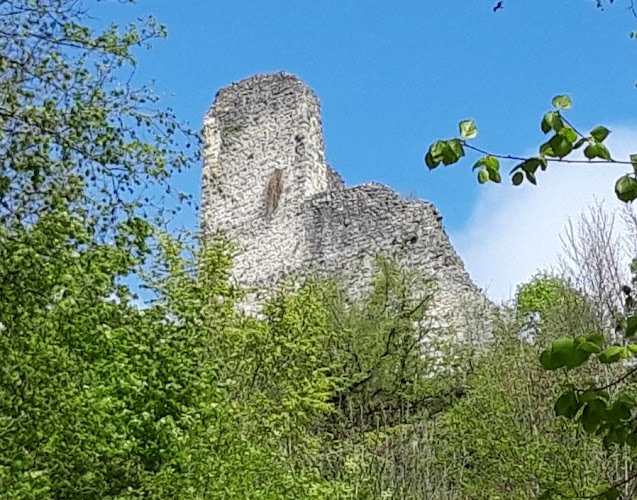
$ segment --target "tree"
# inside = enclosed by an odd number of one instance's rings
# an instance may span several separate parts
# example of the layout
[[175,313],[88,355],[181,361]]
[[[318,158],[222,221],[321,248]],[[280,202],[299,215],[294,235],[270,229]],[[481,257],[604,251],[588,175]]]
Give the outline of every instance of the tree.
[[[632,237],[637,229],[634,208],[628,205],[624,206],[620,212],[606,210],[601,202],[597,202],[580,215],[576,222],[569,220],[562,241],[562,256],[560,264],[560,270],[563,276],[572,283],[574,287],[591,300],[602,323],[608,331],[613,327],[616,314],[623,310],[625,296],[621,286],[630,282],[629,262],[637,254]],[[627,234],[628,238],[621,238],[621,229]]]
[[553,340],[565,331],[578,335],[586,335],[592,330],[598,329],[600,324],[593,302],[571,285],[562,277],[545,273],[539,273],[528,282],[518,286],[515,305],[517,319],[521,322],[524,335],[536,344],[542,345],[549,341]]
[[189,352],[193,361],[199,358],[194,348],[180,355],[180,348],[198,340],[177,337],[157,310],[142,311],[131,305],[132,295],[122,280],[137,271],[149,254],[149,238],[153,233],[153,214],[162,215],[152,204],[154,186],[169,189],[168,176],[197,157],[184,146],[195,137],[180,125],[169,110],[162,109],[150,87],[135,88],[127,82],[135,66],[133,51],[165,33],[152,18],[122,30],[114,25],[96,33],[83,3],[69,0],[12,0],[0,3],[0,298],[0,380],[2,432],[0,436],[0,489],[10,498],[130,497],[154,492],[149,477],[160,476],[176,444],[185,411],[175,409],[190,399],[197,386],[188,382],[199,369],[183,357]]
[[123,30],[113,24],[100,31],[91,30],[85,3],[67,0],[11,0],[0,3],[0,92],[2,96],[0,103],[0,220],[6,229],[34,223],[42,214],[52,210],[70,210],[81,215],[91,227],[92,232],[113,235],[115,222],[126,221],[133,232],[136,219],[151,208],[152,184],[159,184],[171,191],[167,180],[171,172],[185,168],[198,153],[184,154],[186,144],[197,139],[176,120],[172,113],[158,105],[158,99],[149,87],[134,88],[129,82],[136,63],[132,52],[138,47],[149,47],[152,41],[165,35],[165,29],[151,17]]
[[[606,446],[637,446],[637,429],[634,425],[637,408],[633,387],[630,382],[637,370],[627,362],[637,351],[637,345],[631,341],[637,333],[637,315],[633,287],[615,280],[620,278],[614,262],[607,261],[608,252],[598,255],[587,246],[589,252],[584,255],[577,253],[582,247],[571,229],[570,249],[577,252],[572,256],[583,269],[583,280],[589,292],[596,293],[603,304],[596,304],[599,310],[615,314],[614,329],[622,341],[605,346],[605,334],[611,333],[602,328],[585,334],[565,336],[555,339],[541,355],[540,359],[543,369],[568,372],[585,366],[591,357],[596,359],[603,365],[620,363],[625,371],[611,382],[602,382],[599,375],[581,386],[568,382],[565,390],[555,403],[555,411],[558,416],[579,421],[586,432],[602,436]],[[537,155],[529,157],[507,154],[495,154],[475,146],[470,142],[479,135],[474,120],[462,120],[459,125],[459,136],[448,140],[440,140],[431,145],[425,157],[425,162],[430,169],[457,163],[468,149],[480,155],[474,165],[479,183],[501,182],[500,161],[512,162],[511,181],[516,186],[526,181],[536,185],[536,175],[555,163],[619,164],[626,166],[627,173],[615,181],[615,194],[620,201],[630,203],[637,199],[637,154],[631,155],[629,161],[615,160],[604,143],[611,131],[601,124],[585,134],[567,119],[566,112],[573,106],[569,95],[556,95],[552,101],[553,109],[544,114],[540,126],[543,133],[552,135],[539,148]],[[602,484],[593,498],[617,499],[623,492],[632,496],[630,483],[637,479],[637,473],[633,472],[610,484]],[[608,238],[609,228],[596,225],[608,221],[599,218],[583,223],[583,229],[598,240]],[[557,489],[548,488],[541,498],[562,498],[568,495]],[[574,159],[574,153],[581,148],[587,160]],[[598,7],[603,8],[604,2],[596,1]],[[628,8],[635,14],[631,1]],[[626,220],[633,220],[629,212]]]

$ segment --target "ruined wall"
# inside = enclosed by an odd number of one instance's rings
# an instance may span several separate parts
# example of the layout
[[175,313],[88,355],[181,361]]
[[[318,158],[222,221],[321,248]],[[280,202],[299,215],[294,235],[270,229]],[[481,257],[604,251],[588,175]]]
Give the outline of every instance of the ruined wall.
[[482,307],[485,303],[481,294],[472,282],[461,260],[450,243],[442,224],[442,218],[432,204],[421,200],[407,200],[388,187],[377,183],[368,183],[355,187],[316,195],[303,204],[303,213],[308,252],[305,262],[306,269],[320,277],[337,275],[346,281],[348,289],[353,296],[360,296],[369,288],[375,257],[380,254],[391,257],[409,269],[416,270],[423,275],[436,281],[435,312],[442,324],[467,322],[468,308],[478,300]]
[[325,162],[319,102],[315,95],[298,79],[291,75],[281,73],[272,75],[261,75],[233,84],[219,92],[204,122],[204,160],[201,220],[203,234],[219,231],[225,231],[237,245],[239,251],[232,274],[239,282],[266,286],[276,279],[296,269],[303,260],[304,253],[301,221],[297,216],[299,205],[307,198],[326,189],[335,177]]
[[232,275],[242,284],[270,289],[284,276],[310,274],[322,277],[334,275],[344,279],[351,294],[357,297],[369,287],[375,255],[382,254],[398,258],[406,267],[436,280],[435,314],[441,318],[440,324],[456,324],[461,331],[465,329],[461,324],[469,321],[467,303],[483,308],[487,301],[471,281],[443,228],[441,217],[430,202],[405,199],[386,186],[374,183],[347,188],[340,175],[325,162],[319,103],[315,95],[296,77],[281,73],[273,75],[259,75],[230,86],[220,92],[205,120],[205,136],[202,217],[202,228],[205,234],[223,230],[239,247]]

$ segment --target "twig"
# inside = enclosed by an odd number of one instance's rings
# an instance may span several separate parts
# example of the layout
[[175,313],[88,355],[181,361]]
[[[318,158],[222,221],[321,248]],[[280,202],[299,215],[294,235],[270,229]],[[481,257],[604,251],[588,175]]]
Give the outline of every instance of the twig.
[[[546,158],[547,162],[571,164],[611,164],[632,165],[632,161],[616,160],[581,160],[558,158]],[[511,155],[495,154],[464,142],[463,146],[468,149],[473,150],[482,154],[488,155],[496,158],[508,160],[525,161],[530,158]]]

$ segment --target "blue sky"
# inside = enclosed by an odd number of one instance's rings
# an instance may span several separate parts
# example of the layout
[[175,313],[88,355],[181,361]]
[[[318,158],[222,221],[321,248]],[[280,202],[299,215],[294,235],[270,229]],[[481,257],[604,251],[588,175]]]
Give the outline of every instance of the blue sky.
[[[637,42],[628,38],[637,22],[626,10],[623,0],[601,12],[592,0],[505,0],[505,8],[493,14],[493,0],[455,0],[392,2],[373,0],[360,1],[240,0],[221,2],[210,0],[139,0],[135,6],[102,6],[96,13],[103,21],[122,21],[150,12],[168,27],[168,39],[158,42],[152,51],[139,53],[138,81],[154,80],[156,89],[185,121],[198,128],[218,88],[255,73],[284,70],[299,75],[321,98],[328,161],[342,174],[349,185],[372,180],[382,182],[405,194],[413,194],[436,203],[448,229],[466,261],[479,240],[491,238],[496,248],[504,236],[491,233],[483,212],[488,205],[515,228],[517,213],[500,214],[516,195],[512,187],[501,187],[499,193],[478,186],[470,170],[472,161],[430,173],[423,165],[423,155],[431,141],[455,135],[459,119],[475,118],[480,129],[479,145],[497,152],[528,153],[542,138],[538,122],[555,94],[569,92],[576,104],[569,116],[585,128],[604,122],[622,130],[626,149],[636,125]],[[182,189],[198,196],[200,181],[199,165],[178,181]],[[467,263],[482,285],[489,286],[489,269],[476,270],[476,264]],[[519,275],[520,279],[547,262],[533,262]],[[184,220],[193,227],[197,224],[194,214]],[[567,192],[566,196],[581,198],[581,192]],[[478,215],[484,228],[476,233]],[[517,255],[514,247],[502,255]],[[582,189],[598,186],[598,179]],[[561,204],[559,199],[542,202]],[[493,205],[493,196],[502,200]]]

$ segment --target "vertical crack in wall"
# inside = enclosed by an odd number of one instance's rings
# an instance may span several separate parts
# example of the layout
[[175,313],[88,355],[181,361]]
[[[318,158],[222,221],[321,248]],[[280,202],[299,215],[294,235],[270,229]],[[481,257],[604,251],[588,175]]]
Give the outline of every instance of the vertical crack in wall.
[[283,188],[282,169],[275,169],[270,176],[267,183],[264,195],[265,199],[266,218],[270,219],[278,207]]

